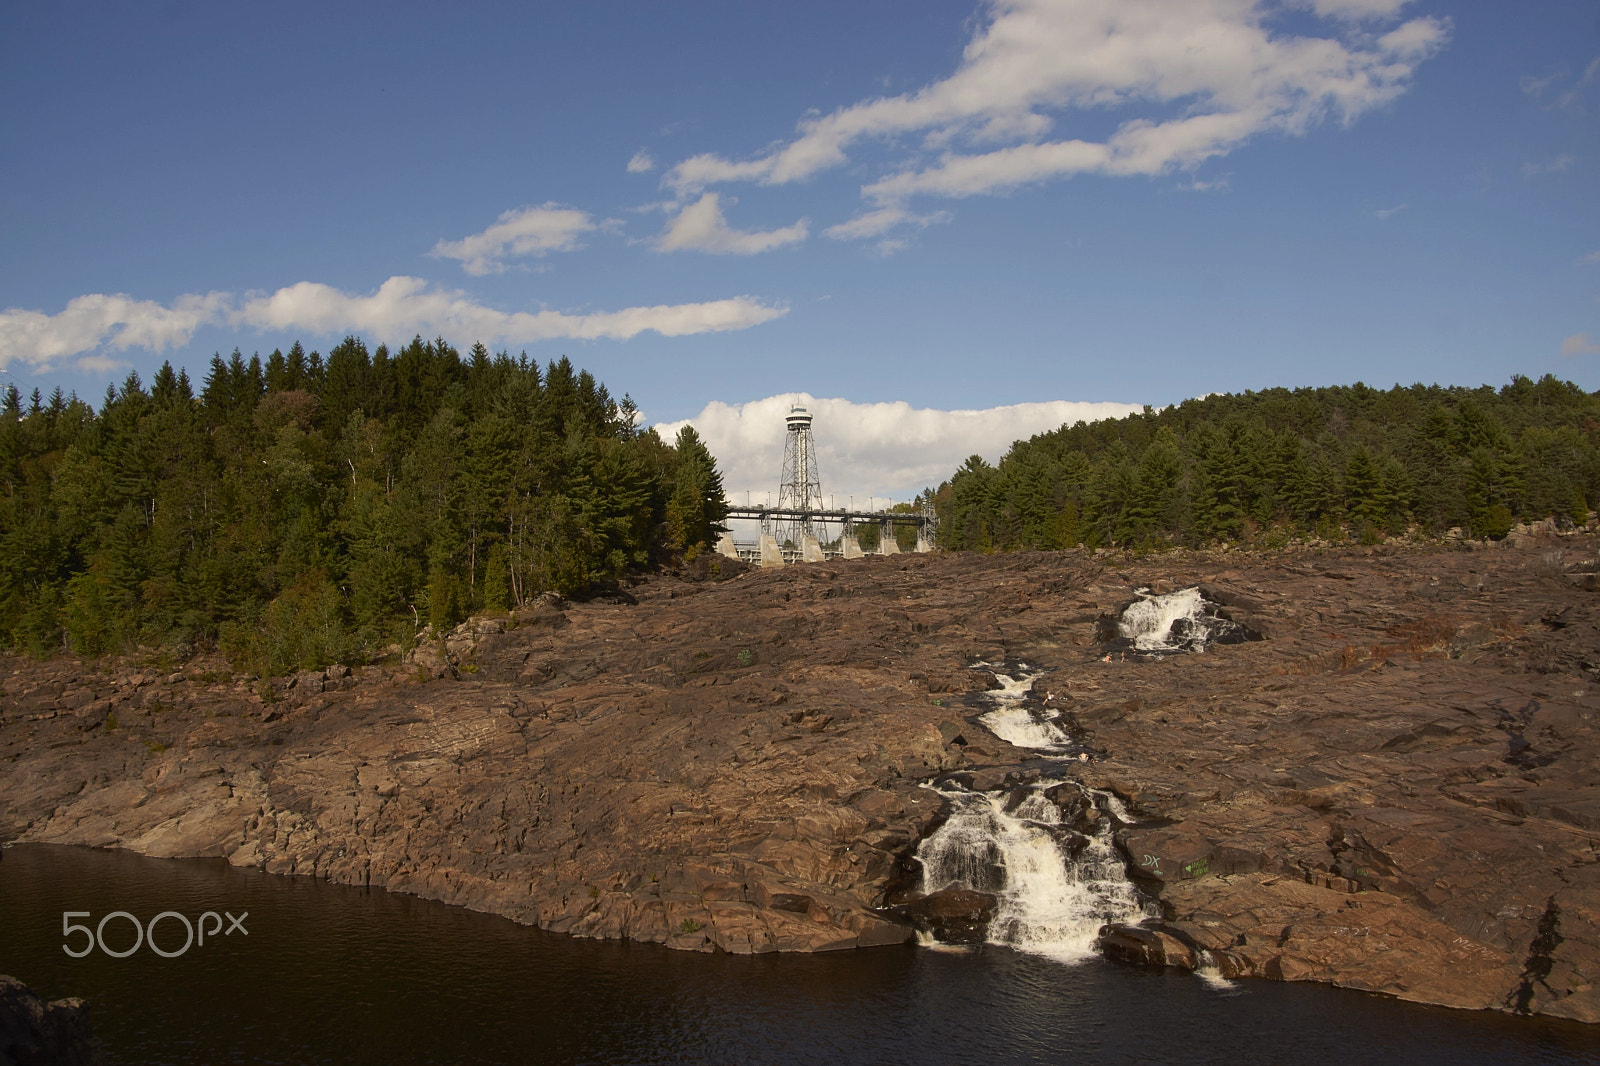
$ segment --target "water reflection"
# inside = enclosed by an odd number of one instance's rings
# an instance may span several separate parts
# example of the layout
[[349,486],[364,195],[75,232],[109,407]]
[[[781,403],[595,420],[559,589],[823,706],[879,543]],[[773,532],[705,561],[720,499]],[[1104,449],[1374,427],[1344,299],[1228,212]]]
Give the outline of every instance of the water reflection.
[[[0,967],[48,996],[83,995],[93,999],[96,1028],[117,1063],[746,1063],[979,1064],[1121,1061],[1241,1062],[1600,1063],[1600,1034],[1589,1027],[1426,1008],[1325,988],[1248,982],[1220,991],[1197,979],[1092,962],[1073,967],[991,946],[963,955],[899,948],[810,956],[739,957],[671,952],[657,946],[573,940],[410,897],[235,870],[220,862],[150,860],[126,853],[18,845],[0,861]],[[163,910],[248,912],[247,935],[218,936],[170,961],[143,949],[125,959],[68,957],[62,950],[62,911],[124,910],[146,920]],[[163,922],[161,944],[174,949],[183,935]]]

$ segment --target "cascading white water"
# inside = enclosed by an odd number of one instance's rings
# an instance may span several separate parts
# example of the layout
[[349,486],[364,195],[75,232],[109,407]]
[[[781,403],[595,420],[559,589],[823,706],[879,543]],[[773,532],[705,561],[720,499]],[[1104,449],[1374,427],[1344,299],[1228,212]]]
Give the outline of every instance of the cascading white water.
[[[919,844],[915,857],[921,865],[923,894],[959,887],[995,896],[995,912],[986,930],[986,941],[1068,962],[1092,957],[1100,928],[1109,923],[1139,922],[1146,916],[1112,841],[1113,822],[1130,820],[1116,797],[1070,782],[1050,780],[1010,790],[975,792],[956,786],[939,790],[953,808],[945,824]],[[1078,747],[1070,734],[1030,704],[1032,683],[1040,671],[1021,663],[976,663],[975,668],[993,669],[1001,688],[982,695],[994,707],[978,720],[997,736],[1017,746],[1057,755]],[[1071,825],[1061,806],[1045,793],[1064,786],[1072,816]]]
[[1164,595],[1144,595],[1125,609],[1119,622],[1119,631],[1122,636],[1133,641],[1136,647],[1144,651],[1178,650],[1182,645],[1173,641],[1173,625],[1181,620],[1203,626],[1203,601],[1197,586]]
[[[995,676],[1002,688],[984,695],[996,707],[980,717],[979,721],[998,737],[1016,746],[1050,752],[1063,752],[1071,746],[1072,738],[1053,722],[1037,716],[1026,704],[1032,683],[1038,672],[1029,670],[1026,663],[1021,663],[1016,677],[996,671]],[[978,663],[977,667],[993,667],[1001,664]]]
[[1152,594],[1146,589],[1137,590],[1139,598],[1124,610],[1118,623],[1119,635],[1131,642],[1138,651],[1149,653],[1203,651],[1208,643],[1237,641],[1245,636],[1240,626],[1211,612],[1198,587],[1192,587],[1161,595]]
[[[1111,841],[1110,818],[1099,817],[1088,833],[1079,834],[1065,826],[1061,808],[1043,793],[1059,781],[1030,785],[1028,794],[1007,813],[1007,792],[979,793],[958,789],[940,790],[955,808],[946,823],[918,847],[917,858],[922,865],[924,893],[959,887],[994,894],[997,908],[987,931],[987,941],[1070,962],[1091,957],[1099,928],[1110,922],[1137,922],[1145,916]],[[1092,804],[1097,793],[1082,788],[1085,803]]]

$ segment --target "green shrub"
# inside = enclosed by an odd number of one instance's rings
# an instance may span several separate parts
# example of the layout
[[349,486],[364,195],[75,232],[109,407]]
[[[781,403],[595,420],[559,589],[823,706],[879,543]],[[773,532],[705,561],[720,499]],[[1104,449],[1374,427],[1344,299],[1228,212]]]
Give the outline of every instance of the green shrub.
[[362,660],[360,643],[348,628],[344,601],[338,589],[320,571],[302,575],[267,606],[258,618],[223,624],[220,630],[220,645],[237,668],[266,678],[325,666],[332,663]]

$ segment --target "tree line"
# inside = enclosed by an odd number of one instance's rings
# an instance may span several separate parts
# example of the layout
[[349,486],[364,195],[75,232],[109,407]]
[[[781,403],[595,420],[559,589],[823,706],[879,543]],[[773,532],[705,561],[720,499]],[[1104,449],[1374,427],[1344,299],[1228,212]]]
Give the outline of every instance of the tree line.
[[1600,395],[1547,375],[1537,382],[1519,375],[1502,389],[1413,385],[1382,390],[1363,385],[1213,395],[1125,417],[1067,426],[1015,443],[995,467],[973,455],[935,494],[942,547],[983,551],[1096,547],[1140,549],[1225,542],[1277,546],[1299,536],[1372,542],[1411,531],[1439,535],[1455,527],[1477,537],[1504,537],[1518,520],[1560,519],[1583,523],[1600,495]]
[[636,426],[637,410],[564,357],[545,365],[474,346],[464,358],[441,339],[373,350],[351,336],[322,356],[296,345],[265,359],[215,356],[197,396],[186,371],[163,364],[147,389],[136,374],[108,390],[98,411],[73,395],[23,398],[14,384],[5,390],[0,415],[0,643],[41,655],[66,648],[86,656],[153,645],[221,646],[257,672],[276,673],[338,661],[361,661],[430,627],[441,632],[475,610],[513,610],[548,590],[568,595],[609,588],[625,575],[703,550],[715,541],[728,509],[715,460],[691,427],[670,443]]

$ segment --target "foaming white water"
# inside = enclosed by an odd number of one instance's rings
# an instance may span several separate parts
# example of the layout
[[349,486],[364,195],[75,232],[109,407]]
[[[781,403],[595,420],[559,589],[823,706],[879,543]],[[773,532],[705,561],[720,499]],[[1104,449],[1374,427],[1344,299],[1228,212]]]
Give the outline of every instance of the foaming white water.
[[1139,651],[1150,652],[1204,651],[1206,644],[1221,637],[1238,634],[1241,630],[1235,623],[1210,613],[1198,587],[1192,587],[1161,595],[1154,595],[1143,589],[1137,591],[1141,598],[1125,609],[1118,623],[1119,635],[1131,641]]
[[[917,856],[923,867],[923,891],[930,893],[957,886],[995,895],[997,909],[987,931],[987,941],[1069,962],[1091,958],[1100,927],[1110,922],[1136,922],[1145,917],[1112,843],[1109,819],[1101,818],[1092,834],[1081,836],[1064,827],[1061,809],[1042,793],[1055,782],[1031,786],[1028,796],[1009,813],[1005,810],[1007,793],[943,792],[956,808],[945,824],[918,847]],[[1057,836],[1076,846],[1077,858],[1069,858]],[[1086,802],[1094,794],[1084,789]]]
[[1125,609],[1119,622],[1119,631],[1122,636],[1133,641],[1136,647],[1144,651],[1176,650],[1180,645],[1173,642],[1172,626],[1181,620],[1192,622],[1200,620],[1203,614],[1203,601],[1197,586],[1164,595],[1144,595]]
[[973,945],[961,944],[949,944],[938,941],[930,932],[918,932],[916,940],[917,945],[932,951],[953,954],[966,954],[976,950]]
[[1119,798],[1112,793],[1095,791],[1094,795],[1098,797],[1105,809],[1116,819],[1124,823],[1132,823],[1134,819]]
[[1195,970],[1195,976],[1206,983],[1206,987],[1219,992],[1239,992],[1237,981],[1229,981],[1216,966],[1213,962],[1206,962]]
[[[1028,670],[1025,664],[1021,664],[1020,676],[1016,677],[996,672],[995,676],[1002,688],[984,694],[985,698],[994,703],[996,708],[979,717],[979,721],[998,737],[1016,746],[1047,751],[1061,751],[1069,748],[1071,737],[1052,722],[1036,717],[1025,703],[1037,672]],[[993,664],[979,663],[978,667],[987,667]]]

